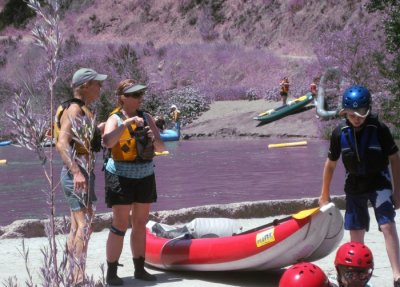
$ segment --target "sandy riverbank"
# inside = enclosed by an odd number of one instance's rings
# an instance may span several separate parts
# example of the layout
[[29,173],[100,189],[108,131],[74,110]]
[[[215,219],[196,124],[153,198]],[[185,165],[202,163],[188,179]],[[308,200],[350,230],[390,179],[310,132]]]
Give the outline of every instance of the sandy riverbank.
[[[129,239],[130,231],[129,229],[124,242],[124,249],[119,262],[125,266],[119,268],[119,276],[123,278],[125,282],[124,286],[156,286],[154,285],[177,287],[184,286],[203,287],[207,286],[217,287],[228,286],[249,287],[253,286],[276,287],[283,270],[256,272],[168,272],[160,270],[149,269],[150,272],[157,275],[158,281],[154,283],[139,281],[132,278],[133,273],[133,269],[129,247]],[[375,221],[372,219],[370,232],[366,236],[366,243],[371,249],[375,258],[375,267],[373,276],[370,282],[374,286],[386,287],[393,286],[389,261],[386,255],[383,236],[379,231]],[[2,282],[11,276],[18,278],[20,285],[27,278],[24,261],[19,252],[22,247],[22,239],[4,239],[0,241],[0,280]],[[87,274],[97,280],[102,278],[101,264],[105,264],[105,244],[108,233],[108,229],[102,231],[93,233],[89,245],[87,267]],[[41,281],[39,277],[39,269],[42,265],[43,256],[40,250],[48,245],[47,238],[43,237],[25,239],[25,245],[29,250],[29,264],[32,274],[34,283],[39,284]],[[335,252],[332,253],[326,257],[315,262],[314,263],[321,267],[327,274],[334,275],[335,273],[333,262],[334,262]],[[56,237],[59,245],[59,250],[63,250],[66,237],[65,235],[60,235]],[[342,243],[347,242],[350,236],[346,231]],[[261,219],[270,222],[278,217],[268,217]],[[400,224],[397,222],[397,228],[400,229]],[[373,213],[372,208],[369,213]],[[243,223],[247,222],[242,220]]]
[[315,107],[309,106],[310,108],[301,112],[287,116],[281,119],[259,127],[257,127],[258,121],[253,120],[253,117],[262,112],[280,106],[282,102],[274,102],[262,100],[250,101],[241,100],[239,101],[218,101],[211,104],[210,110],[204,113],[190,125],[186,126],[181,130],[184,137],[189,138],[220,137],[290,137],[313,138],[318,137],[317,124],[319,120],[316,117]]

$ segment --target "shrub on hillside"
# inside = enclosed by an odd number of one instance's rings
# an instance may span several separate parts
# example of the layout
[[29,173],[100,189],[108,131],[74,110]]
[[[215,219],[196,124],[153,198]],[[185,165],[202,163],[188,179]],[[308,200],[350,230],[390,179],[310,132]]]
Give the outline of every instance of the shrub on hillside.
[[330,139],[332,132],[335,128],[342,120],[341,118],[337,118],[333,119],[325,120],[321,119],[321,120],[317,122],[317,127],[319,138],[325,139],[328,140]]
[[[161,47],[162,53],[158,53],[158,58],[146,59],[143,63],[148,75],[151,75],[151,81],[157,90],[164,90],[179,89],[189,85],[201,91],[214,100],[230,100],[247,99],[246,90],[253,89],[261,91],[269,90],[279,85],[280,78],[285,75],[290,67],[284,65],[284,61],[272,53],[267,51],[254,49],[245,49],[232,44],[195,44],[182,46],[177,44]],[[302,82],[301,78],[305,78],[309,77],[307,86],[312,78],[307,75],[307,72],[301,72],[292,80],[295,82]]]
[[206,8],[205,7],[202,11],[202,15],[200,20],[199,23],[199,31],[203,40],[206,41],[210,41],[214,40],[218,38],[219,34],[214,30],[215,24],[212,18],[210,9]]
[[18,44],[21,39],[22,38],[18,37],[14,38],[10,36],[5,39],[0,40],[0,68],[5,66],[7,63],[7,58],[10,52],[17,50]]
[[328,32],[322,35],[314,49],[321,67],[338,67],[347,82],[351,84],[358,84],[367,86],[372,91],[379,91],[385,85],[386,81],[380,73],[377,59],[382,59],[383,48],[381,39],[373,37],[375,31],[371,28],[364,25],[361,26],[351,27],[341,31]]
[[287,8],[289,12],[294,14],[295,13],[301,10],[306,5],[306,1],[304,0],[291,0],[287,1]]
[[108,52],[105,59],[107,64],[111,65],[115,70],[121,78],[131,78],[143,83],[147,82],[147,77],[145,72],[143,68],[141,67],[137,53],[134,47],[128,44],[124,44],[120,45],[108,45]]
[[181,112],[181,121],[182,125],[189,124],[204,112],[208,110],[211,102],[209,98],[203,94],[198,90],[191,87],[184,87],[186,88],[172,90],[168,91],[163,94],[163,101],[168,104],[159,109],[161,114],[168,115],[170,110],[170,105],[175,104]]
[[17,28],[24,27],[29,20],[31,18],[35,16],[35,12],[27,6],[26,1],[22,0],[8,0],[3,9],[0,13],[0,30],[1,30],[10,25],[12,25]]

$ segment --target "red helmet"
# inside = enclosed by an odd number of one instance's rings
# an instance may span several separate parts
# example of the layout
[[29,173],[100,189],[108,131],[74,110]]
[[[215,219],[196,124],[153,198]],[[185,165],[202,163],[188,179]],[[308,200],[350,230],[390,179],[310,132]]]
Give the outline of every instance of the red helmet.
[[317,266],[311,263],[305,262],[301,262],[303,263],[298,263],[292,266],[285,271],[281,278],[279,283],[279,287],[290,287],[294,286],[299,287],[327,287],[331,286],[327,277],[323,271]]
[[371,251],[368,247],[361,243],[357,242],[348,242],[339,247],[337,251],[335,261],[334,263],[337,268],[340,265],[345,266],[356,267],[360,268],[373,269],[374,264],[373,261],[373,256]]

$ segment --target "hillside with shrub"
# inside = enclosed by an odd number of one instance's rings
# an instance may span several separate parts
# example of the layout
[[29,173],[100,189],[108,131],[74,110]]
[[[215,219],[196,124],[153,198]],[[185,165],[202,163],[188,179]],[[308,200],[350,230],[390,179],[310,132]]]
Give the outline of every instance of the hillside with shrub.
[[[121,79],[133,78],[149,85],[149,90],[145,108],[155,114],[166,114],[171,103],[179,103],[185,125],[207,109],[211,101],[220,100],[256,99],[279,100],[278,85],[282,76],[288,76],[291,82],[291,96],[297,97],[308,91],[310,82],[328,67],[334,66],[339,67],[341,75],[329,83],[338,92],[328,101],[334,109],[338,102],[337,95],[349,84],[356,83],[368,85],[378,102],[376,111],[384,112],[385,103],[396,96],[390,92],[390,81],[382,71],[393,58],[386,48],[386,37],[384,29],[385,11],[366,9],[366,4],[377,1],[349,1],[261,0],[248,1],[234,0],[136,0],[132,1],[114,0],[64,0],[61,7],[61,23],[63,40],[60,75],[56,88],[58,102],[71,96],[70,84],[73,71],[82,66],[88,66],[110,76],[104,87],[97,115],[102,121],[115,104],[114,89]],[[30,32],[36,18],[17,11],[26,16],[23,20],[11,17],[19,7],[10,7],[11,1],[2,0],[0,4],[0,25],[1,30],[0,55],[0,100],[3,111],[11,95],[22,90],[26,96],[30,96],[33,108],[38,114],[47,101],[46,72],[41,50],[32,43]],[[7,123],[0,119],[0,134],[7,133]]]

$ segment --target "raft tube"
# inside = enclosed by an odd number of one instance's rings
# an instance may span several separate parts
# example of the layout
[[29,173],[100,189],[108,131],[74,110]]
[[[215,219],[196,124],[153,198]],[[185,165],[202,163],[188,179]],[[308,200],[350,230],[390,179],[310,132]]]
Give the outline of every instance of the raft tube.
[[212,236],[208,238],[195,238],[190,235],[195,233],[184,234],[172,239],[162,237],[152,232],[153,228],[148,224],[146,240],[146,264],[160,269],[169,270],[210,271],[229,271],[238,270],[242,271],[267,270],[282,268],[293,264],[301,260],[307,261],[320,259],[331,253],[339,244],[343,237],[343,218],[340,212],[332,202],[324,206],[302,211],[291,216],[239,233],[218,237]]

